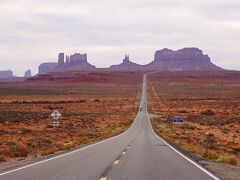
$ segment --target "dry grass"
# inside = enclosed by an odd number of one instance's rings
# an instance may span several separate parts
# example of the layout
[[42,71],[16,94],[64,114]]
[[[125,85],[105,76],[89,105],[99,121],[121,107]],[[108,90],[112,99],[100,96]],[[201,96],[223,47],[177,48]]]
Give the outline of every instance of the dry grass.
[[[154,126],[162,135],[180,146],[187,151],[203,155],[205,154],[205,144],[204,139],[206,133],[212,134],[215,138],[215,142],[210,144],[208,158],[216,160],[221,156],[227,157],[230,156],[234,156],[239,162],[240,156],[239,158],[240,136],[239,138],[240,128],[240,77],[240,73],[236,72],[232,72],[228,73],[221,73],[217,74],[201,73],[200,74],[194,73],[190,76],[186,73],[175,73],[171,74],[161,73],[149,77],[149,108],[151,113],[167,115],[170,119],[168,122],[162,123],[157,120],[153,121]],[[174,117],[183,117],[185,121],[184,125],[175,125],[170,121]],[[158,128],[164,124],[165,128]]]
[[223,156],[219,157],[216,161],[216,162],[229,164],[233,165],[237,165],[237,158],[233,156],[228,156],[226,157]]
[[[138,78],[132,81],[128,76],[133,74],[127,74],[125,78],[123,74],[117,81],[101,82],[95,83],[96,79],[82,79],[85,82],[77,83],[65,83],[58,82],[54,84],[37,82],[38,84],[30,82],[26,83],[20,83],[0,84],[0,153],[6,160],[17,159],[21,157],[34,157],[35,149],[35,144],[39,141],[38,148],[39,154],[44,155],[52,154],[58,151],[70,149],[81,144],[86,144],[101,140],[118,134],[127,129],[132,122],[136,114],[139,102],[142,78],[139,74]],[[57,109],[61,112],[62,116],[60,120],[60,127],[53,129],[51,115],[53,109]],[[98,76],[90,74],[91,78]],[[15,148],[15,144],[20,145]],[[97,78],[101,78],[100,74]],[[120,81],[124,78],[124,82]]]

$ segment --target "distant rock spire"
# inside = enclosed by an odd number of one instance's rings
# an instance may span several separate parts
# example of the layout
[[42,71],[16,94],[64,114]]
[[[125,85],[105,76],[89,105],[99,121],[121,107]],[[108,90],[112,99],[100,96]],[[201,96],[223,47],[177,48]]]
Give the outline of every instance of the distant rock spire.
[[64,65],[64,53],[59,53],[58,58],[58,65],[61,65],[59,66]]
[[32,77],[32,74],[30,69],[26,71],[24,77],[27,78]]
[[66,55],[66,64],[69,64],[70,63],[70,59],[68,55]]
[[123,63],[129,62],[130,60],[129,55],[125,55],[125,58],[123,59]]

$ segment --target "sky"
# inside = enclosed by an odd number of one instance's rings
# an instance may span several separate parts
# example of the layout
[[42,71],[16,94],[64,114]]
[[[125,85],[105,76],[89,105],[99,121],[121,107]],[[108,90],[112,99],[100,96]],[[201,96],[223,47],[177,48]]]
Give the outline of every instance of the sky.
[[5,70],[9,69],[13,70],[15,75],[22,76],[27,69],[31,69],[35,75],[38,71],[38,66],[44,62],[56,62],[59,51],[68,54],[72,54],[76,52],[88,54],[88,61],[98,67],[107,67],[114,64],[119,64],[123,59],[125,54],[129,54],[132,61],[141,64],[146,64],[153,60],[154,52],[164,48],[175,50],[187,47],[197,47],[203,50],[204,53],[209,55],[213,63],[226,69],[240,70],[240,0],[120,0],[0,0],[0,70]]

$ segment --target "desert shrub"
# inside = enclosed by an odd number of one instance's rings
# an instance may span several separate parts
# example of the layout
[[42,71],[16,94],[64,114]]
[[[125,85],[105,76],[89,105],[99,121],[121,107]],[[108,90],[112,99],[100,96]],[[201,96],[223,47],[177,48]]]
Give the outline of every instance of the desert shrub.
[[4,156],[2,155],[0,155],[0,162],[6,162],[6,160]]
[[221,132],[226,134],[230,132],[230,130],[226,128],[221,128]]
[[204,111],[203,112],[202,110],[201,115],[214,116],[216,114],[213,110],[209,109]]
[[168,127],[165,125],[158,125],[158,129],[165,132],[169,132],[170,131]]
[[75,147],[75,144],[72,142],[68,142],[70,143],[64,143],[62,147],[61,146],[61,150],[66,150],[71,149]]
[[179,127],[182,129],[187,129],[194,130],[196,128],[193,126],[188,124],[184,124]]
[[197,153],[197,149],[191,145],[189,144],[182,144],[181,147],[182,148],[187,151],[191,153]]
[[63,109],[63,107],[59,106],[48,106],[48,109],[51,110],[59,109]]
[[51,147],[53,148],[49,148],[41,152],[41,155],[44,156],[48,155],[53,154],[59,150],[55,147]]
[[182,139],[188,139],[190,137],[188,135],[182,134],[180,135],[176,135],[177,138]]
[[11,146],[11,149],[12,157],[28,157],[26,156],[30,153],[29,152],[28,148],[22,145],[21,145],[15,144],[17,145]]
[[22,146],[18,148],[18,152],[20,157],[26,157],[29,153],[29,151],[26,147]]
[[7,134],[8,134],[8,132],[4,130],[0,130],[0,136]]
[[208,135],[207,133],[204,141],[210,143],[208,144],[212,144],[216,142],[216,138],[214,134],[210,133]]
[[123,132],[124,129],[120,127],[116,127],[118,128],[113,128],[112,131],[114,133]]
[[21,134],[28,134],[32,133],[32,130],[31,129],[23,128],[21,130]]
[[185,110],[181,110],[177,112],[180,113],[184,113],[182,114],[187,113],[189,112]]
[[233,151],[240,153],[240,146],[232,149],[235,150]]
[[219,158],[219,155],[217,153],[213,152],[209,152],[206,154],[204,154],[204,157],[209,158],[207,159],[215,160]]
[[[48,139],[45,139],[41,141],[41,147],[47,147],[47,148],[53,145],[53,142],[52,141]],[[46,137],[50,135],[48,134],[47,134]]]
[[228,157],[222,156],[220,157],[215,161],[219,163],[224,163],[233,165],[237,165],[237,161],[236,157],[232,156],[226,156]]
[[53,128],[53,125],[47,125],[46,128]]

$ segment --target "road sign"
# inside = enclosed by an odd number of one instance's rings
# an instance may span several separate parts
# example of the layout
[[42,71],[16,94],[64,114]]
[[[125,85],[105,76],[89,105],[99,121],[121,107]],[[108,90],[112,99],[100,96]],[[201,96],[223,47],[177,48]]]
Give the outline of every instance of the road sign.
[[51,116],[54,120],[58,120],[61,116],[61,115],[58,110],[54,110],[52,114],[51,115]]
[[58,110],[54,110],[52,114],[51,115],[52,119],[53,117],[53,125],[54,127],[58,127],[60,124],[59,119],[61,116],[61,115]]
[[169,117],[165,115],[161,115],[160,118],[162,121],[166,121],[168,118]]
[[53,125],[54,127],[58,127],[60,124],[60,122],[58,121],[53,121]]
[[173,118],[173,123],[176,124],[182,124],[184,122],[184,118]]

